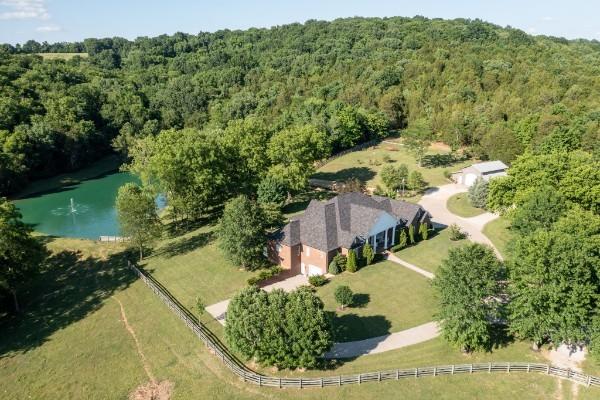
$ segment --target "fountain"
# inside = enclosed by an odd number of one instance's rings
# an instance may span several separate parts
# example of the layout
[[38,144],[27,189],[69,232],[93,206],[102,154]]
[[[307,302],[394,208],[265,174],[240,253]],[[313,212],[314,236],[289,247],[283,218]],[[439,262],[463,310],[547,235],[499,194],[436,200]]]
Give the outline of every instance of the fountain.
[[70,198],[70,210],[73,215],[76,211],[74,200],[73,198]]

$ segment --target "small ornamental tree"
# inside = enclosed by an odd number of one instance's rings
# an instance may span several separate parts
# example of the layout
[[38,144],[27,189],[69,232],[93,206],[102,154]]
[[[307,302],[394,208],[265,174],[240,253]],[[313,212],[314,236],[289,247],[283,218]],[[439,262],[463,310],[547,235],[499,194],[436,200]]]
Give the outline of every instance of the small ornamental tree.
[[421,237],[423,240],[427,240],[428,238],[428,225],[425,223],[421,223],[419,229],[419,233]]
[[340,270],[334,258],[330,263],[328,267],[328,272],[333,275],[336,275],[340,273]]
[[133,183],[128,183],[119,188],[116,200],[116,206],[121,232],[125,236],[130,238],[130,242],[139,249],[140,262],[143,258],[143,252],[144,246],[155,240],[160,236],[162,228],[157,212],[157,207],[153,196],[149,193]]
[[347,306],[352,304],[353,297],[353,293],[351,289],[347,285],[343,285],[337,287],[334,292],[334,296],[336,301],[341,307],[343,310]]
[[398,236],[398,246],[399,248],[403,248],[407,246],[408,240],[407,234],[405,229],[401,229],[400,233]]
[[246,269],[252,270],[265,265],[265,260],[263,251],[266,244],[265,231],[265,219],[261,208],[254,202],[243,196],[239,196],[226,203],[225,208],[217,229],[217,236],[219,240],[219,247],[222,251],[225,257],[235,264],[240,265]]
[[415,237],[415,229],[413,224],[409,225],[408,234],[410,242],[411,245],[415,243],[416,242]]
[[357,259],[355,251],[353,249],[349,249],[348,252],[347,257],[346,270],[353,273],[357,271]]
[[493,343],[494,322],[501,317],[501,304],[496,300],[502,292],[499,282],[504,276],[503,266],[490,247],[474,243],[451,249],[448,256],[442,263],[433,281],[439,300],[439,311],[435,317],[440,325],[443,337],[466,352],[490,349]]
[[344,272],[346,270],[347,258],[346,256],[340,253],[339,253],[334,256],[334,260],[336,263],[340,272]]
[[362,252],[363,257],[365,260],[366,265],[368,265],[372,264],[375,255],[372,247],[367,241],[364,246]]
[[412,171],[409,176],[408,179],[408,185],[410,189],[417,192],[421,192],[427,187],[427,183],[424,179],[422,174],[418,171]]
[[488,197],[488,182],[479,177],[469,189],[468,194],[468,199],[472,206],[483,209],[486,208]]

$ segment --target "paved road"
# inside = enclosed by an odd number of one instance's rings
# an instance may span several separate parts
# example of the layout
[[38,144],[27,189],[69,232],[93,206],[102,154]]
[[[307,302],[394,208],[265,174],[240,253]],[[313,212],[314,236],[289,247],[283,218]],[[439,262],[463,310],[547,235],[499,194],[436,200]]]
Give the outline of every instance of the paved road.
[[448,225],[455,223],[461,227],[469,236],[470,240],[490,246],[501,260],[502,256],[493,244],[482,232],[484,226],[489,222],[497,218],[497,214],[487,212],[477,216],[469,218],[464,218],[451,213],[446,206],[447,200],[453,195],[459,193],[468,192],[467,186],[456,184],[449,184],[434,188],[429,190],[422,198],[419,202],[432,216],[432,221],[437,224]]
[[433,339],[440,334],[438,325],[434,322],[430,322],[419,326],[387,335],[367,339],[358,341],[335,343],[332,350],[324,355],[324,358],[348,358],[371,354],[375,354],[405,347]]

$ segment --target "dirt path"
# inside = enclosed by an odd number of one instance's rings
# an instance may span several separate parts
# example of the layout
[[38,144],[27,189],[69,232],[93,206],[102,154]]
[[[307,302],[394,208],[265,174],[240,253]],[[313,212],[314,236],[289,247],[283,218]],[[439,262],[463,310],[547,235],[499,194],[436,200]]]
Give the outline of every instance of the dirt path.
[[129,332],[133,339],[135,343],[137,352],[140,357],[141,362],[145,372],[149,379],[153,384],[156,384],[156,380],[151,371],[150,367],[144,354],[142,351],[140,344],[134,330],[129,323],[127,319],[123,305],[121,301],[115,297],[113,297],[119,304],[120,307],[121,319],[123,322],[127,331]]
[[123,322],[126,329],[133,339],[144,370],[149,380],[150,381],[139,386],[130,394],[129,398],[132,400],[169,400],[171,397],[173,386],[172,382],[165,380],[158,383],[152,372],[150,366],[143,352],[135,331],[129,323],[122,302],[117,298],[113,296],[113,299],[118,302],[120,308],[121,320]]

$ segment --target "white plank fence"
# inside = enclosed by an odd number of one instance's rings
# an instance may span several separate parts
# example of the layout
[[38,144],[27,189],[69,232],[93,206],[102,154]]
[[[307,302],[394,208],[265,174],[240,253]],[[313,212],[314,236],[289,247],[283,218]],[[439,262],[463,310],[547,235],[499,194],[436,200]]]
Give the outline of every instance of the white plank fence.
[[129,262],[129,266],[150,289],[173,311],[230,370],[244,381],[260,386],[280,388],[318,388],[394,380],[406,378],[418,378],[451,375],[482,373],[536,373],[553,376],[569,380],[590,387],[600,387],[600,378],[580,373],[569,369],[556,367],[548,364],[517,362],[499,362],[452,365],[397,369],[348,375],[330,376],[311,378],[287,378],[262,375],[250,369],[242,362],[207,328],[156,280]]

